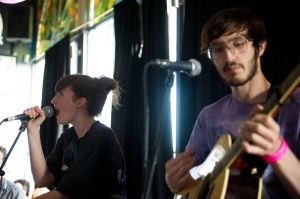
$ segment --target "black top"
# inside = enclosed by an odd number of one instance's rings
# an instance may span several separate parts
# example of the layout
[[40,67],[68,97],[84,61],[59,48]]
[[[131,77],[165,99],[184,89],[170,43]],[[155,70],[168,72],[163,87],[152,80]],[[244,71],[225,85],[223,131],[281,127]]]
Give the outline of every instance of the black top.
[[126,169],[123,154],[118,140],[112,129],[97,121],[93,124],[84,137],[78,139],[74,128],[72,127],[67,129],[59,138],[53,151],[47,158],[47,164],[49,169],[55,177],[56,179],[53,185],[60,192],[74,199],[103,198],[126,198],[125,187]]

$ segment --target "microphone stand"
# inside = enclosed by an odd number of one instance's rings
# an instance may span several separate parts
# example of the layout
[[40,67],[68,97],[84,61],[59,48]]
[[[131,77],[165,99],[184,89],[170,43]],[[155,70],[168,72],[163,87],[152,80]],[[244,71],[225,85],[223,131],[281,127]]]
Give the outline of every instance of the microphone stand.
[[13,143],[4,159],[0,167],[0,176],[4,176],[5,174],[4,170],[3,172],[3,167],[4,167],[6,162],[10,155],[12,151],[20,136],[22,132],[26,129],[28,122],[27,120],[21,120],[21,126],[19,128],[19,132]]
[[[144,174],[143,172],[144,178],[143,177],[144,182],[144,186],[142,194],[142,199],[149,199],[150,197],[150,192],[151,190],[154,173],[156,167],[159,154],[161,145],[161,135],[160,130],[163,117],[165,115],[166,111],[165,107],[167,103],[171,88],[172,88],[174,80],[174,75],[172,71],[168,70],[168,71],[165,82],[166,86],[166,91],[163,98],[163,103],[161,111],[159,115],[158,121],[158,125],[156,127],[154,142],[155,147],[154,145],[155,150],[151,166],[149,171],[148,165],[149,161],[147,155],[147,159],[145,159],[144,166]],[[149,122],[149,108],[147,102],[146,105],[146,116],[147,122]],[[148,147],[148,136],[149,136],[147,133],[145,143]],[[149,124],[147,123],[147,129],[148,127],[149,129]],[[146,153],[148,152],[148,148],[147,149]],[[146,128],[147,132],[148,133],[148,129],[147,130]]]

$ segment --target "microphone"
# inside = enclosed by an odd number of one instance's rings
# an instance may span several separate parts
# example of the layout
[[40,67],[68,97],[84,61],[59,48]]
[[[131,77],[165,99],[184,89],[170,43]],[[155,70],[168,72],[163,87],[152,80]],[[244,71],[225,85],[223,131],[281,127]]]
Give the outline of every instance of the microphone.
[[169,60],[163,59],[155,59],[150,63],[158,65],[162,68],[164,68],[168,69],[185,73],[191,77],[199,75],[201,71],[201,64],[198,60],[194,59],[191,59],[187,61],[179,61],[173,62]]
[[[25,114],[17,114],[19,115],[12,116],[4,119],[1,123],[4,122],[17,120],[21,120],[24,121],[32,119],[27,115]],[[48,118],[53,116],[54,112],[53,108],[50,106],[46,106],[41,109],[44,111],[46,117]]]

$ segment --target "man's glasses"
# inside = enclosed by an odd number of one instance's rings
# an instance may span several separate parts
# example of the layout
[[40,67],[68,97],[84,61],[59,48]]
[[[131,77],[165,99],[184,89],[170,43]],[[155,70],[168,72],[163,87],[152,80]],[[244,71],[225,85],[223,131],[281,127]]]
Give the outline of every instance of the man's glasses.
[[215,44],[211,46],[208,50],[208,57],[213,60],[217,60],[221,58],[223,58],[226,53],[226,49],[227,49],[233,54],[239,54],[245,52],[248,46],[248,43],[252,41],[243,37],[239,37],[230,41],[225,44]]

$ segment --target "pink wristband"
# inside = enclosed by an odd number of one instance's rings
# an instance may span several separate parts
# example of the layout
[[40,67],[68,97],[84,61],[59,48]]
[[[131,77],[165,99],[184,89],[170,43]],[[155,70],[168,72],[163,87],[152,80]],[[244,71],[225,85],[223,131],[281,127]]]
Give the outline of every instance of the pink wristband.
[[278,162],[286,153],[289,147],[287,143],[284,138],[281,138],[282,142],[280,148],[274,153],[270,155],[266,155],[262,157],[265,162],[270,164]]

